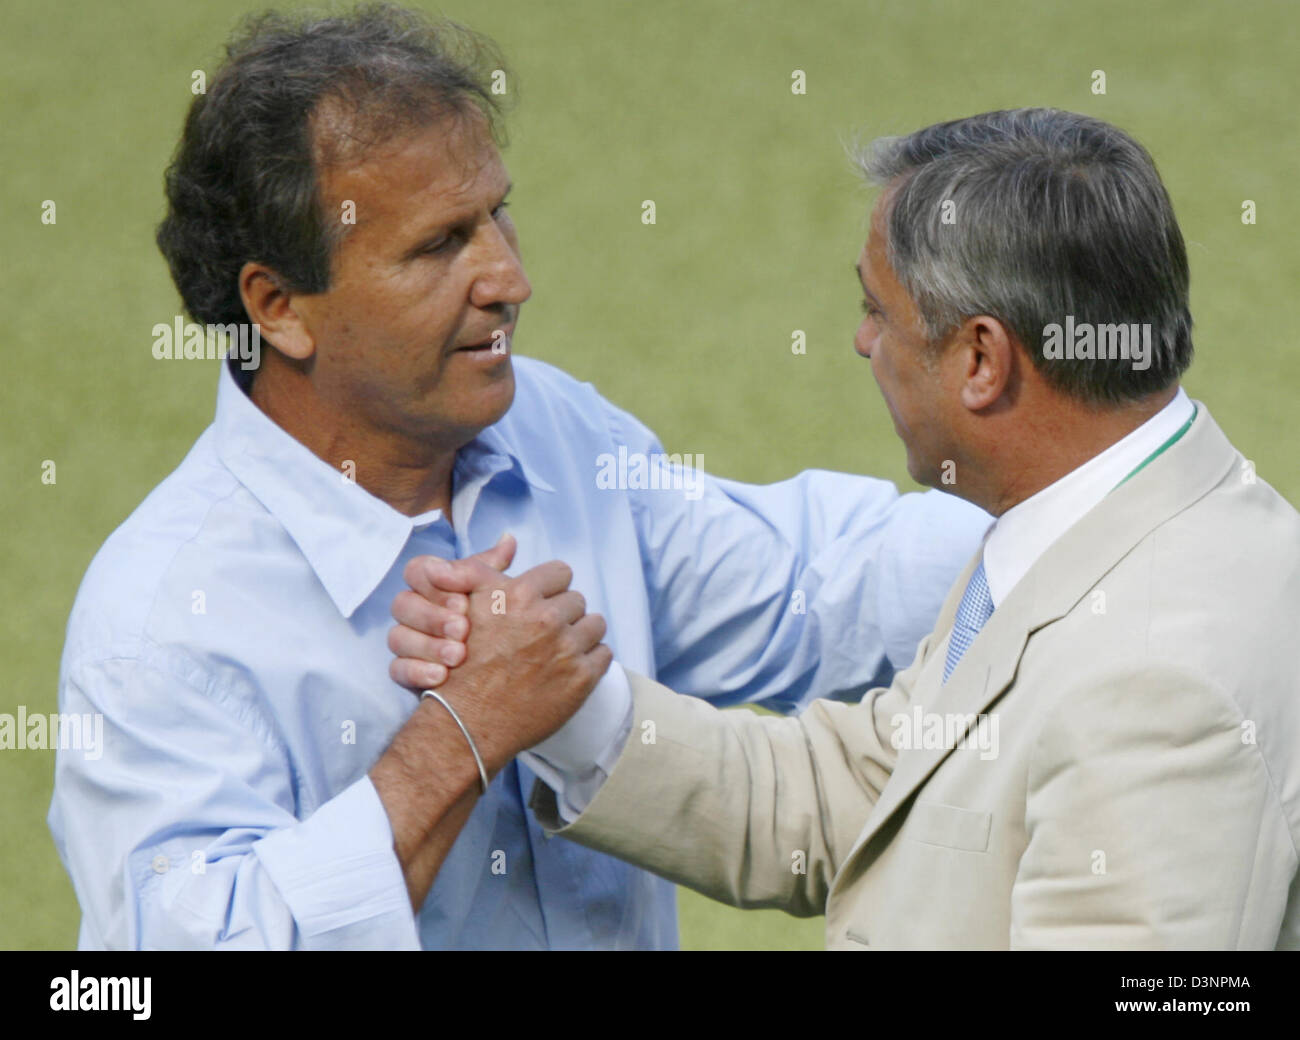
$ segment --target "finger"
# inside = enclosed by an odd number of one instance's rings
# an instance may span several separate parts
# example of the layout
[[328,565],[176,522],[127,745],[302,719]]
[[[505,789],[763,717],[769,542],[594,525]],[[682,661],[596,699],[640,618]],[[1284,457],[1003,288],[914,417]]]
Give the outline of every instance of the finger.
[[605,636],[607,628],[604,618],[598,614],[586,614],[571,625],[571,634],[575,640],[579,654],[588,652],[598,645]]
[[394,682],[415,692],[441,685],[447,679],[448,671],[445,665],[406,658],[394,658],[389,665],[389,673]]
[[391,610],[392,617],[400,624],[431,636],[437,636],[453,640],[463,641],[468,637],[469,625],[468,617],[460,613],[432,603],[422,595],[410,589],[405,589],[395,597]]
[[388,647],[397,658],[417,659],[433,663],[440,663],[450,667],[460,664],[464,660],[466,649],[463,643],[431,636],[412,628],[402,625],[398,625],[391,628],[388,635]]
[[456,593],[467,594],[484,585],[498,584],[503,580],[501,574],[473,557],[460,560],[445,560],[435,556],[424,556],[413,559],[404,571],[404,577],[411,588],[433,600],[435,589],[445,593]]
[[614,659],[612,651],[605,643],[599,643],[583,657],[584,663],[592,669],[593,681],[593,687],[607,672]]
[[426,599],[435,604],[460,613],[468,613],[468,596],[459,592],[449,592],[434,585],[430,578],[430,570],[432,563],[438,557],[426,556],[418,556],[409,561],[403,572],[404,579],[409,586]]
[[548,598],[564,591],[568,588],[573,576],[571,567],[559,560],[541,564],[527,571],[514,580],[522,592],[540,598]]
[[517,542],[513,535],[507,532],[503,534],[496,545],[485,551],[475,554],[470,558],[479,560],[496,571],[503,572],[508,568],[513,560],[517,549]]
[[586,602],[582,594],[574,590],[569,590],[547,599],[546,604],[556,611],[558,619],[564,624],[571,625],[583,617],[586,612]]

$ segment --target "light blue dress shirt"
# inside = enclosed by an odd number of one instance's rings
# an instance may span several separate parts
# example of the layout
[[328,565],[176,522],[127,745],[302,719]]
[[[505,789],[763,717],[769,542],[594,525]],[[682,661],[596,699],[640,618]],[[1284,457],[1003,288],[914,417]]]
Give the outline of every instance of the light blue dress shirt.
[[347,479],[259,412],[222,364],[215,420],[180,465],[106,542],[88,570],[72,611],[61,669],[58,710],[104,716],[102,756],[59,751],[49,825],[82,907],[81,948],[672,948],[678,943],[674,886],[626,864],[544,833],[526,805],[534,775],[518,761],[501,772],[473,811],[418,915],[412,913],[385,811],[366,774],[418,703],[388,678],[390,610],[406,562],[418,553],[457,558],[490,547],[506,529],[519,539],[513,574],[554,557],[572,565],[574,586],[609,623],[607,641],[622,665],[719,704],[759,701],[788,712],[821,695],[857,696],[907,663],[990,521],[984,513],[948,495],[899,493],[886,481],[815,471],[763,488],[705,476],[694,491],[597,486],[610,455],[663,452],[650,430],[585,385],[538,361],[515,357],[517,396],[508,414],[459,453],[453,477],[452,524],[438,511],[406,517]]

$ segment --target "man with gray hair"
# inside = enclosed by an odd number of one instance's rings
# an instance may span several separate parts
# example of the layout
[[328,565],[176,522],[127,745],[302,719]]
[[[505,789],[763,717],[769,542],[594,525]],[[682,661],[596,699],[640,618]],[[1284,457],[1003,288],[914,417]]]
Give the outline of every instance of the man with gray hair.
[[[1186,251],[1170,202],[1149,154],[1127,134],[1094,118],[1044,108],[986,113],[878,142],[862,159],[863,172],[883,187],[857,267],[866,312],[854,345],[869,360],[917,481],[949,489],[997,517],[908,669],[855,705],[817,701],[796,719],[724,711],[633,674],[617,728],[585,736],[584,757],[601,768],[549,775],[532,803],[549,829],[735,905],[826,915],[830,947],[1294,948],[1300,946],[1300,667],[1300,517],[1232,446],[1205,408],[1178,386],[1192,355]],[[473,561],[457,563],[443,590],[470,590],[476,635],[497,623],[478,606],[497,579]],[[1098,329],[1138,328],[1141,351],[1098,350]],[[533,702],[548,703],[545,685],[530,690]]]

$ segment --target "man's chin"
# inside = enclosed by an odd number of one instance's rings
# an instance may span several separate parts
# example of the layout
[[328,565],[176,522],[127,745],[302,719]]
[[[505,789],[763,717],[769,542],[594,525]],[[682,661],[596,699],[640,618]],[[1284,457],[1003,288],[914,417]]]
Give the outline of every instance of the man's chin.
[[516,387],[512,364],[508,354],[502,361],[483,372],[484,378],[488,380],[488,384],[477,391],[479,398],[477,410],[483,419],[482,427],[491,426],[505,416],[513,402]]
[[925,460],[919,458],[908,448],[906,455],[906,467],[911,479],[922,486],[933,488],[942,487],[941,475],[940,471]]
[[497,423],[506,415],[513,403],[516,386],[512,367],[507,357],[506,363],[466,378],[462,372],[456,380],[441,383],[429,396],[417,403],[418,412],[407,412],[408,423],[402,428],[409,434],[418,438],[436,437],[440,440],[453,436],[461,443],[468,443],[484,429]]

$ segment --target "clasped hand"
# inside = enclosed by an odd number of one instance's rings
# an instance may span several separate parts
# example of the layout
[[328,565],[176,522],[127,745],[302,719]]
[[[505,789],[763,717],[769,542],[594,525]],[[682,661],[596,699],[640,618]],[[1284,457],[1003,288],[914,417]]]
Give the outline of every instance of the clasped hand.
[[390,630],[388,644],[395,656],[389,667],[392,680],[416,692],[435,687],[456,707],[493,770],[555,733],[582,705],[612,662],[612,651],[602,642],[607,626],[600,614],[588,614],[583,594],[569,588],[573,571],[561,561],[545,562],[512,579],[504,574],[517,548],[514,538],[506,534],[492,549],[458,561],[423,555],[410,560],[403,573],[409,588],[396,595],[391,612],[397,624]]

